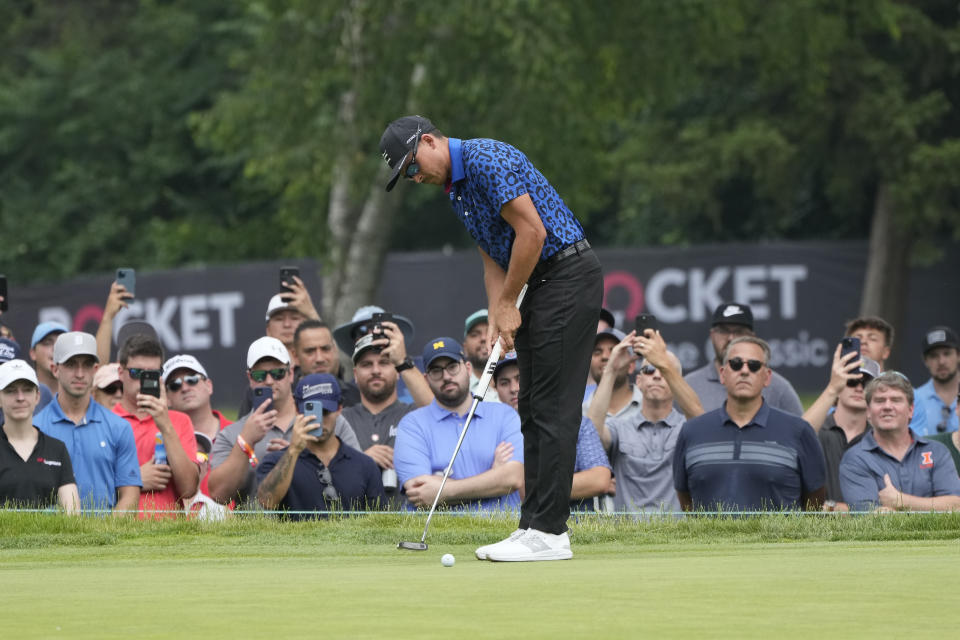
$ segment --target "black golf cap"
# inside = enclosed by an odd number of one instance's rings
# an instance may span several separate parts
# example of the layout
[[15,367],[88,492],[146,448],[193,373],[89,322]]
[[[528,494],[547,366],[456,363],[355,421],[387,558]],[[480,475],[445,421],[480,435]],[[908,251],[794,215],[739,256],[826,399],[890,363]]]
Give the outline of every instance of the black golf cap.
[[424,133],[434,131],[436,128],[430,120],[418,115],[402,117],[390,123],[385,130],[380,140],[380,150],[384,159],[393,172],[386,186],[386,191],[391,191],[395,185],[407,157],[413,150],[417,139]]
[[741,325],[753,330],[754,328],[753,316],[751,308],[747,304],[731,303],[727,302],[720,305],[715,309],[711,325],[712,327],[723,324],[730,324]]

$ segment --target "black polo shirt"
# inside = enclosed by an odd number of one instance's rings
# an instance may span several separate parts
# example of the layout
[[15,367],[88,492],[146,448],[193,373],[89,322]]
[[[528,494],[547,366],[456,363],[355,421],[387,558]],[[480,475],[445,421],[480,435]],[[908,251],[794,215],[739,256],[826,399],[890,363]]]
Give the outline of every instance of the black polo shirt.
[[46,435],[38,429],[38,442],[25,462],[10,443],[4,430],[0,427],[0,505],[24,507],[45,507],[57,504],[57,492],[60,487],[75,482],[71,462],[64,442]]
[[[306,447],[298,457],[288,491],[277,508],[287,511],[304,511],[374,510],[385,508],[387,502],[382,483],[380,469],[372,458],[341,442],[339,449],[331,461],[329,467],[333,485],[340,497],[340,502],[328,501],[323,494],[324,486],[319,477],[325,465]],[[257,467],[257,483],[262,482],[286,452],[276,451],[267,454]],[[321,516],[295,513],[286,517],[297,520]]]
[[[842,457],[847,450],[861,440],[865,432],[855,437],[852,441],[848,442],[844,430],[836,424],[834,413],[830,413],[827,417],[818,433],[818,438],[823,450],[826,464],[826,499],[841,502],[843,498],[839,477],[839,468]],[[866,430],[870,429],[869,423]]]

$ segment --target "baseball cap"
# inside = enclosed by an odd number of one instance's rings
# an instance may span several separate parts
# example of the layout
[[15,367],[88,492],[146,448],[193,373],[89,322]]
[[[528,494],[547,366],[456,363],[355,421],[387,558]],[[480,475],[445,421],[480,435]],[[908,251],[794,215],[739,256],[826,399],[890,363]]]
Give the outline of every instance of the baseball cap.
[[[353,316],[351,321],[337,326],[333,331],[333,337],[340,350],[347,354],[353,354],[355,349],[355,343],[360,339],[361,335],[355,335],[359,333],[364,335],[369,332],[369,325],[374,313],[384,313],[385,311],[382,307],[374,305],[367,305],[357,309]],[[414,325],[409,319],[403,316],[393,314],[393,321],[401,331],[405,341],[411,341],[414,336]]]
[[380,336],[372,334],[363,335],[356,343],[352,356],[352,360],[355,365],[365,351],[373,349],[378,352],[383,349],[383,345],[379,344],[376,345],[372,344],[375,340],[382,340]]
[[275,294],[269,301],[265,317],[265,321],[269,321],[273,314],[279,311],[287,309],[293,309],[293,307],[283,300],[283,294]]
[[319,401],[325,411],[331,412],[339,410],[341,399],[341,391],[337,379],[331,374],[320,373],[304,376],[298,383],[294,392],[294,396],[297,402],[298,410],[302,411],[304,401]]
[[43,322],[36,327],[33,333],[31,341],[31,349],[45,338],[52,333],[65,333],[69,331],[64,325],[54,322]]
[[600,321],[604,321],[611,327],[615,327],[616,323],[616,320],[612,312],[608,309],[604,307],[601,307],[599,318]]
[[475,325],[485,322],[488,322],[488,314],[487,309],[479,309],[468,316],[465,321],[464,332],[464,337],[466,337]]
[[424,365],[424,370],[428,369],[433,361],[440,357],[448,357],[455,360],[462,361],[466,358],[462,351],[462,346],[454,339],[447,337],[439,337],[429,342],[425,345],[422,358]]
[[132,337],[136,335],[143,335],[150,338],[159,344],[161,342],[158,334],[156,330],[150,323],[140,320],[134,320],[126,323],[118,330],[116,342],[118,349],[122,349],[126,342]]
[[119,363],[109,363],[98,368],[94,376],[93,383],[94,387],[101,390],[120,380],[119,375]]
[[926,356],[929,351],[935,348],[943,346],[960,349],[960,341],[954,331],[948,327],[944,326],[934,326],[925,333],[922,344],[923,348],[923,355]]
[[247,358],[247,367],[251,369],[263,358],[272,358],[284,364],[289,364],[290,360],[288,351],[281,341],[272,337],[264,336],[253,342],[248,349]]
[[412,152],[416,142],[423,133],[434,131],[436,128],[430,120],[418,115],[402,117],[390,123],[385,130],[380,141],[380,149],[382,156],[392,170],[391,177],[386,186],[386,191],[391,191],[399,178],[400,170],[404,166],[406,159]]
[[610,337],[618,343],[622,341],[626,338],[626,334],[621,330],[614,328],[609,328],[598,331],[595,338],[595,345],[601,337]]
[[871,379],[877,378],[881,373],[880,365],[877,362],[870,358],[865,356],[861,356],[862,363],[858,371],[863,375],[867,376]]
[[723,324],[735,324],[745,326],[752,330],[754,329],[754,324],[752,311],[749,305],[728,302],[721,304],[715,309],[712,320],[711,327]]
[[73,357],[79,355],[88,355],[93,357],[99,362],[96,340],[94,336],[88,333],[82,332],[68,332],[60,335],[57,339],[54,346],[53,359],[54,363],[61,364]]
[[16,359],[23,359],[20,347],[15,341],[5,338],[0,338],[0,363],[7,362]]
[[14,359],[0,365],[0,390],[5,389],[11,384],[18,380],[26,380],[32,383],[39,388],[39,383],[34,369],[22,359]]
[[509,351],[500,361],[496,363],[493,373],[493,379],[496,380],[504,368],[510,365],[518,364],[517,359],[517,355],[515,351]]
[[171,374],[178,369],[187,369],[200,374],[206,378],[209,377],[205,369],[193,355],[180,354],[172,357],[163,364],[162,377],[164,380]]

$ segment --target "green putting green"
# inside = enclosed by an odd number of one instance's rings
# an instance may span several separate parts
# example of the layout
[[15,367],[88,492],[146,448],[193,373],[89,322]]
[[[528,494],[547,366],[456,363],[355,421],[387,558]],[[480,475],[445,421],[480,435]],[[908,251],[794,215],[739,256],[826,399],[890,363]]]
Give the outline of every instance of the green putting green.
[[[957,624],[951,615],[960,549],[956,543],[956,516],[821,521],[775,516],[747,521],[701,520],[684,523],[589,523],[574,531],[573,561],[507,564],[476,561],[473,548],[510,529],[506,521],[441,517],[426,552],[397,551],[395,541],[403,530],[415,539],[422,518],[379,516],[321,523],[282,523],[261,519],[207,525],[182,521],[165,523],[0,515],[0,605],[5,637],[260,637],[495,638],[524,636],[558,638],[711,637],[892,637],[912,635],[949,637]],[[446,569],[439,561],[444,552],[456,555],[456,565]]]

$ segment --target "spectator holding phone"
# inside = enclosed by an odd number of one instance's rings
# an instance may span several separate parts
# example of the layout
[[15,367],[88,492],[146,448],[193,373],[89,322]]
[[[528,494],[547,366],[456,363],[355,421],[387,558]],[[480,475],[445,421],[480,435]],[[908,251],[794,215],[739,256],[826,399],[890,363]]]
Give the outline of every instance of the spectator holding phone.
[[101,363],[107,363],[111,361],[111,349],[113,337],[113,326],[115,318],[120,311],[127,308],[135,296],[121,283],[114,281],[111,285],[107,300],[104,306],[102,317],[96,333],[96,339],[98,356]]
[[142,485],[135,440],[129,424],[106,407],[92,400],[91,391],[98,364],[97,347],[94,336],[81,332],[69,332],[60,335],[55,344],[53,370],[59,381],[60,390],[52,401],[36,418],[36,425],[46,434],[64,442],[70,455],[83,509],[112,509],[115,515],[126,515],[137,509]]
[[847,322],[845,326],[845,336],[859,339],[861,347],[859,351],[862,355],[875,361],[880,366],[880,371],[884,371],[885,361],[890,355],[894,339],[894,328],[885,320],[876,316],[862,316]]
[[[241,503],[253,501],[256,495],[256,467],[270,451],[276,451],[287,447],[297,412],[292,389],[293,371],[289,352],[279,339],[266,336],[253,341],[247,351],[247,375],[249,386],[254,392],[255,405],[251,411],[221,431],[214,442],[210,459],[211,469],[209,480],[210,496],[222,504],[236,499]],[[354,448],[358,447],[355,434],[339,413],[335,432],[342,440]]]
[[39,398],[39,385],[35,371],[24,360],[16,359],[0,365],[0,405],[6,416],[6,421],[0,431],[0,505],[34,508],[41,508],[57,504],[69,513],[77,513],[79,506],[79,498],[69,455],[63,442],[46,435],[34,425],[34,410]]
[[285,450],[268,453],[257,467],[258,490],[257,499],[265,509],[291,511],[290,519],[317,517],[296,512],[350,511],[382,509],[387,504],[378,466],[372,459],[342,442],[334,433],[341,409],[339,383],[331,374],[313,374],[303,378],[297,388],[297,415],[290,431],[290,444]]
[[[199,482],[199,469],[196,459],[197,448],[193,425],[186,414],[168,409],[163,387],[159,384],[164,353],[159,342],[147,335],[135,334],[122,343],[119,354],[119,374],[123,387],[123,397],[112,410],[131,425],[135,439],[143,484],[139,505],[141,517],[164,517],[181,508],[183,500],[196,494]],[[144,382],[151,380],[155,386],[141,389]]]

